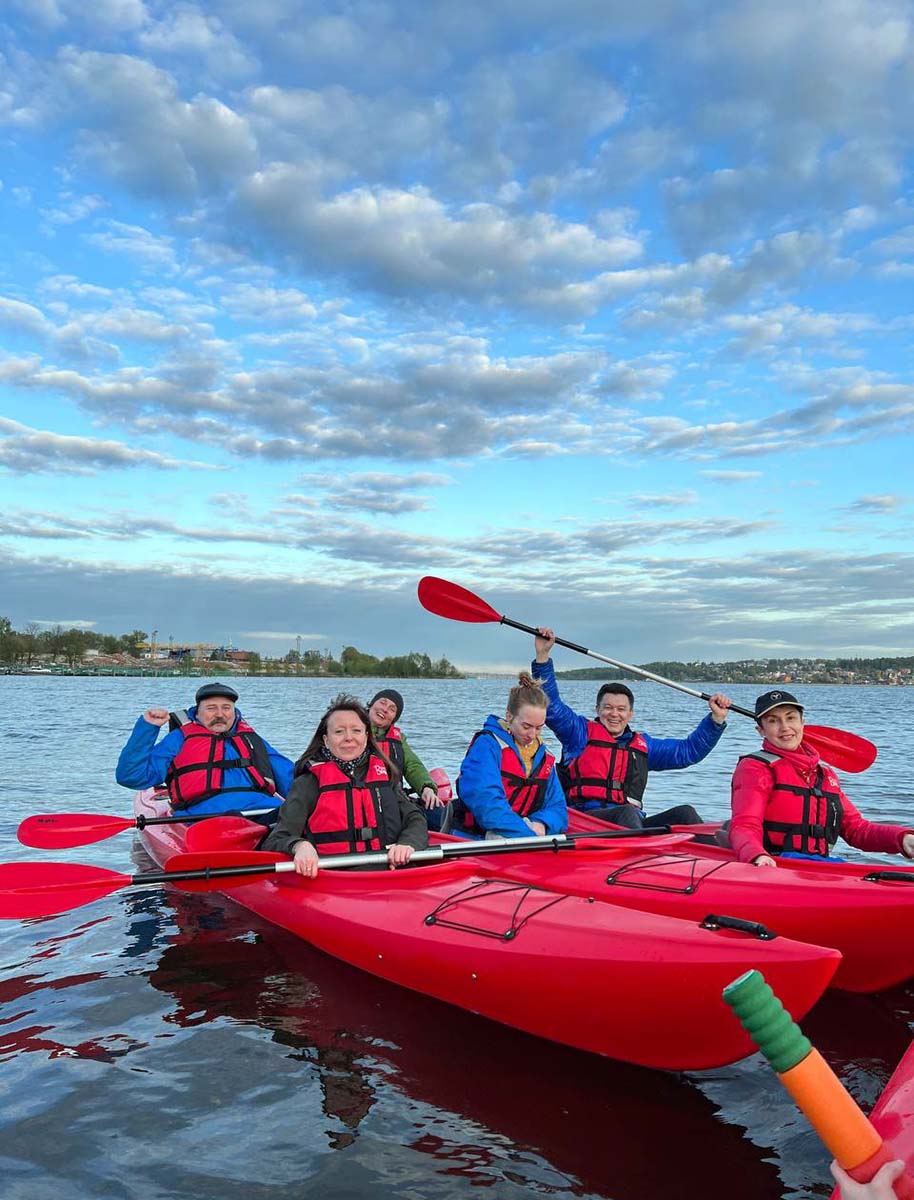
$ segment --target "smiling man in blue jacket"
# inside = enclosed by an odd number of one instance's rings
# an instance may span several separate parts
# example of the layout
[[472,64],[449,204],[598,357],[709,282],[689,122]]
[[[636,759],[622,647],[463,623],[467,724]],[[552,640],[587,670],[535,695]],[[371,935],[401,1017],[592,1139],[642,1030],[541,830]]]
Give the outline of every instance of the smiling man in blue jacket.
[[550,655],[556,640],[551,629],[541,628],[535,639],[535,657],[531,672],[549,698],[546,723],[562,744],[563,756],[559,771],[569,805],[611,822],[633,828],[671,824],[700,824],[701,818],[692,805],[679,805],[648,818],[643,812],[642,800],[650,771],[681,769],[697,763],[708,755],[722,736],[731,699],[718,692],[709,699],[709,713],[685,739],[659,739],[630,728],[635,698],[629,688],[621,683],[603,684],[597,695],[596,720],[576,713],[561,700]]
[[[171,715],[167,709],[153,708],[141,715],[119,757],[115,780],[124,787],[139,789],[166,785],[174,810],[189,810],[201,815],[277,806],[285,796],[292,782],[293,764],[256,733],[234,706],[239,694],[231,686],[215,682],[199,687],[194,705],[185,712]],[[171,721],[173,728],[162,741],[156,744],[160,729]]]

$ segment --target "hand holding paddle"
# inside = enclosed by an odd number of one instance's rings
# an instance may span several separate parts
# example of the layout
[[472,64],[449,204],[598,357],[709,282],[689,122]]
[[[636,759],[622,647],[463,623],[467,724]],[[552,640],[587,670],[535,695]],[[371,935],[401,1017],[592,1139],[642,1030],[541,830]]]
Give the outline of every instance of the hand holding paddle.
[[[474,623],[501,623],[538,637],[538,629],[500,614],[486,602],[468,590],[450,582],[433,576],[426,576],[419,581],[418,599],[426,610],[448,619]],[[864,771],[874,762],[877,751],[874,744],[856,734],[826,726],[804,725],[804,737],[826,760],[839,769],[853,773]],[[643,678],[657,682],[707,702],[712,700],[711,694],[698,691],[649,671],[606,656],[559,637],[554,637],[557,644]],[[755,720],[754,712],[732,704],[730,710]]]

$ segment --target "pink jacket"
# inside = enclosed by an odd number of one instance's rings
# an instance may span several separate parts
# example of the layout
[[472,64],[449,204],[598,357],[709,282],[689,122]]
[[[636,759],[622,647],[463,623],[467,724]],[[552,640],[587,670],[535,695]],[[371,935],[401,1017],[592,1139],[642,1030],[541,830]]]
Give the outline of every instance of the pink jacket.
[[[763,824],[772,790],[773,776],[770,767],[764,762],[750,758],[742,758],[738,763],[733,775],[731,787],[731,818],[729,833],[730,844],[740,861],[748,862],[767,852],[763,841]],[[861,850],[885,853],[902,853],[902,839],[906,833],[913,832],[912,828],[871,822],[865,819],[839,787],[841,808],[840,836],[849,844]],[[764,751],[777,755],[792,764],[805,785],[813,782],[820,759],[819,754],[803,741],[797,751],[781,751],[765,740],[762,746]]]

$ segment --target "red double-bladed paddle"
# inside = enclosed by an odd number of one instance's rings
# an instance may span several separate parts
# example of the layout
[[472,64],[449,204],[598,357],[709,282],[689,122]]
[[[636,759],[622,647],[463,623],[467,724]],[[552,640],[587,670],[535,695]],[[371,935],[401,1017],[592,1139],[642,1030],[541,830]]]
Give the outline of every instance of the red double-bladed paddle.
[[[426,576],[419,581],[418,598],[423,607],[436,615],[453,620],[476,623],[500,623],[536,636],[537,629],[500,614],[485,601],[467,589],[441,578]],[[852,773],[862,772],[871,766],[877,755],[877,748],[873,743],[851,732],[821,725],[804,725],[804,738],[827,761],[840,770]],[[601,654],[578,644],[556,637],[557,644],[643,678],[649,679],[705,701],[711,700],[710,694],[697,691],[677,682]],[[754,712],[733,704],[730,710],[755,720]]]
[[[106,839],[126,830],[142,829],[148,826],[168,824],[191,824],[212,819],[213,814],[184,815],[180,814],[158,817],[124,818],[112,815],[81,813],[49,813],[30,816],[18,825],[17,836],[22,844],[35,848],[50,850],[72,848]],[[252,817],[276,811],[276,805],[271,808],[248,810],[236,815],[244,817]]]
[[[180,853],[167,860],[164,871],[130,875],[88,865],[57,862],[0,864],[0,919],[26,919],[49,916],[68,911],[127,888],[173,884],[186,891],[221,891],[259,876],[294,872],[295,864],[287,855],[248,850],[210,851]],[[688,839],[688,834],[672,835],[666,827],[647,830],[616,829],[579,836],[556,835],[460,842],[434,846],[414,853],[409,864],[438,863],[451,859],[533,851],[554,852],[567,849],[596,849],[606,842],[651,838],[664,847]],[[371,866],[385,868],[389,865],[386,852],[322,856],[321,870]]]

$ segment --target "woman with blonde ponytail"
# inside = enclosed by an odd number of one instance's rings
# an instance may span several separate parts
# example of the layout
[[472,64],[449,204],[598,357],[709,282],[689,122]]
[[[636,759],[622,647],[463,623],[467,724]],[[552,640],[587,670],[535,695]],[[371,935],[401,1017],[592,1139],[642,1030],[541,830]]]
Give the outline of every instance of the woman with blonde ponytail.
[[461,766],[453,831],[476,837],[524,837],[562,833],[568,828],[568,814],[565,799],[555,768],[555,761],[541,740],[548,702],[545,693],[527,672],[520,672],[517,685],[510,690],[505,717],[490,715],[481,730],[474,735]]

